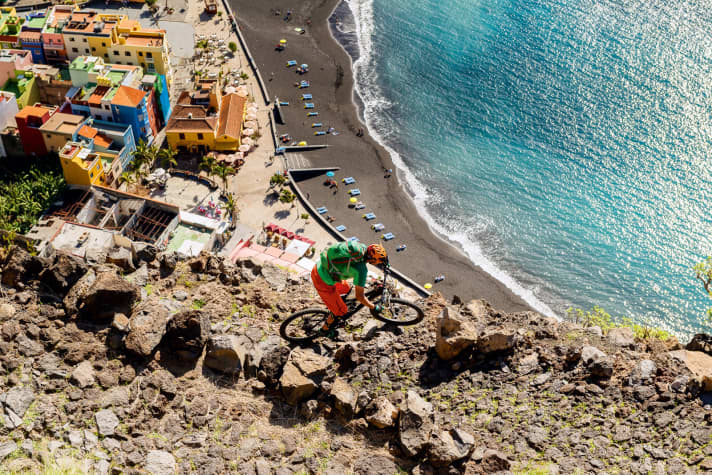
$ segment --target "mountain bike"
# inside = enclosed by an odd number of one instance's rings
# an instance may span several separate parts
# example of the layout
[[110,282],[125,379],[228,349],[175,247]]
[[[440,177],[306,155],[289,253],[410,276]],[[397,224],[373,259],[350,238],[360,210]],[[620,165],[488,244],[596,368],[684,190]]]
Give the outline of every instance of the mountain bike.
[[[396,297],[397,293],[394,285],[388,280],[390,267],[386,265],[383,269],[383,278],[375,282],[365,293],[368,300],[381,306],[382,310],[378,312],[371,310],[372,315],[377,319],[386,323],[401,326],[413,325],[419,323],[424,317],[424,312],[419,306],[412,302]],[[326,336],[327,332],[322,329],[331,311],[324,308],[307,308],[294,313],[282,322],[279,332],[282,338],[293,343],[306,343],[320,336]],[[365,306],[353,298],[348,297],[353,291],[353,285],[344,299],[349,311],[341,317],[336,317],[337,321],[332,325],[331,329],[345,326],[348,319]]]

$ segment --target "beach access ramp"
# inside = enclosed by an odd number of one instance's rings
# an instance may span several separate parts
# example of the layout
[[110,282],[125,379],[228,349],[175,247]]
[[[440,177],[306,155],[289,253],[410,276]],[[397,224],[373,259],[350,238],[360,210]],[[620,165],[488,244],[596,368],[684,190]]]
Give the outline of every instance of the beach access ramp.
[[306,169],[312,167],[310,160],[303,154],[295,153],[285,154],[286,168],[289,169]]

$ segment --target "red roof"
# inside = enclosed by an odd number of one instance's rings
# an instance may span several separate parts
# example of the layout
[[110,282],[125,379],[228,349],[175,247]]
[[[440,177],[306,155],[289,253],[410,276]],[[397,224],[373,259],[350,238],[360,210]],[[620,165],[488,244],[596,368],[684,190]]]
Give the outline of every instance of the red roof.
[[111,104],[115,105],[131,107],[137,107],[144,98],[147,92],[141,90],[126,86],[120,86],[113,99]]
[[46,113],[50,112],[50,109],[44,107],[32,106],[26,106],[18,112],[15,117],[18,118],[25,118],[30,116],[37,117],[42,117]]
[[86,125],[83,125],[77,134],[81,136],[88,138],[92,138],[96,136],[98,132],[98,130]]

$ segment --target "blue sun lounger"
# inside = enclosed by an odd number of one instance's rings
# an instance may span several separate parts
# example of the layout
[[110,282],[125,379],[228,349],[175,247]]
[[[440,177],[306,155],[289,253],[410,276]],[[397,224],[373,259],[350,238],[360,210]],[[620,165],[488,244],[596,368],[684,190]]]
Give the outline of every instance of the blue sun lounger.
[[396,237],[391,233],[390,232],[381,236],[381,238],[387,241],[394,239]]
[[297,66],[297,61],[295,60],[288,60],[287,63],[287,67]]
[[370,212],[371,213],[364,214],[363,217],[365,219],[368,221],[376,218],[376,216],[375,214]]
[[352,236],[347,239],[347,241],[354,241],[358,242],[359,240],[356,236]]
[[329,210],[325,207],[320,207],[316,209],[319,214],[324,214]]
[[379,223],[372,225],[372,229],[377,232],[380,231],[382,231],[385,227],[382,223]]
[[307,81],[301,81],[298,87],[301,88],[308,88],[310,85],[311,84]]
[[307,109],[312,109],[314,108],[314,104],[312,103],[305,103],[304,108]]
[[340,226],[336,226],[335,229],[340,232],[342,232],[346,230],[346,226],[342,225],[338,225]]
[[312,123],[311,126],[312,128],[316,128],[324,126],[321,124],[323,123]]
[[309,117],[311,117],[318,116],[318,112],[308,112],[307,115]]
[[359,189],[353,189],[348,191],[351,196],[357,196],[361,194],[361,193]]
[[347,177],[342,180],[345,184],[349,185],[355,183],[356,180],[352,177]]
[[324,131],[316,131],[318,132],[314,132],[314,134],[315,136],[319,136],[326,135],[326,132]]
[[304,100],[311,100],[312,98],[312,94],[302,94],[301,99]]
[[289,106],[289,102],[283,101],[282,101],[278,104],[281,106]]

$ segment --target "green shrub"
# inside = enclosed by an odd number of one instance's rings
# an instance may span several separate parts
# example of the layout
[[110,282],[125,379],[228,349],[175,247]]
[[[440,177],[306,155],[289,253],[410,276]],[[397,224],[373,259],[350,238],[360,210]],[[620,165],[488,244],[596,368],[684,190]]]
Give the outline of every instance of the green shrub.
[[567,311],[567,319],[583,325],[586,327],[599,326],[606,334],[610,329],[622,327],[627,327],[631,329],[636,337],[645,339],[648,338],[654,339],[667,340],[671,337],[670,333],[659,328],[637,324],[627,317],[613,317],[600,307],[594,306],[591,310],[585,311],[578,308],[569,308]]
[[237,44],[234,42],[229,42],[228,46],[231,52],[233,52],[233,53],[237,51]]

